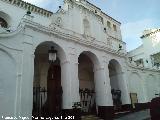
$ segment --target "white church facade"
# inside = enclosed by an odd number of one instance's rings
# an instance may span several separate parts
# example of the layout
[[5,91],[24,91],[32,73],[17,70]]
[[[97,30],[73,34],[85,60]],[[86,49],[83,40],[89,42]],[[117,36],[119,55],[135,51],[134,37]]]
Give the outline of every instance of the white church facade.
[[[142,65],[136,64],[140,57],[138,52],[126,52],[126,43],[122,41],[122,39],[120,27],[121,23],[101,11],[102,10],[85,0],[64,0],[64,5],[55,13],[46,10],[20,0],[0,0],[0,85],[0,118],[8,116],[24,116],[29,117],[40,114],[52,116],[56,113],[63,111],[64,113],[71,114],[78,110],[84,113],[94,113],[105,120],[112,120],[114,112],[120,107],[115,108],[114,106],[120,105],[121,109],[130,109],[135,102],[134,108],[142,108],[148,104],[156,95],[160,94],[160,69],[150,65],[151,62],[147,55],[149,51],[142,55],[144,61],[148,60],[148,64]],[[119,103],[113,100],[115,91],[120,93],[120,98]],[[156,49],[160,52],[160,44],[159,42]],[[146,48],[141,50],[142,53],[150,47],[146,45]],[[146,36],[141,37],[145,38]]]

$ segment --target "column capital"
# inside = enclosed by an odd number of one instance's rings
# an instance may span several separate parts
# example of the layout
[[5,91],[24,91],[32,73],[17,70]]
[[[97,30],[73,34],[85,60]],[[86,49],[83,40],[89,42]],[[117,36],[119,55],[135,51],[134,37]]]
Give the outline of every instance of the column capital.
[[97,71],[104,70],[104,67],[97,67],[99,68],[95,68],[94,71],[96,72]]
[[76,62],[72,64],[79,65],[79,64],[80,63]]
[[66,61],[62,61],[61,64],[62,65],[63,65],[71,62],[68,60],[64,60]]

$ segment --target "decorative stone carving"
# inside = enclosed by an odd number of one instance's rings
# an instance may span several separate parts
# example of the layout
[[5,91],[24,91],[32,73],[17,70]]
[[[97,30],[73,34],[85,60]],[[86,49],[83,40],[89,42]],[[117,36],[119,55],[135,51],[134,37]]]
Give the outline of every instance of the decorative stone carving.
[[107,44],[111,49],[112,47],[112,42],[111,38],[107,38]]
[[55,22],[55,23],[58,27],[62,27],[62,18],[60,17],[58,17]]
[[84,35],[89,36],[90,34],[90,24],[87,18],[85,17],[83,20],[84,33]]

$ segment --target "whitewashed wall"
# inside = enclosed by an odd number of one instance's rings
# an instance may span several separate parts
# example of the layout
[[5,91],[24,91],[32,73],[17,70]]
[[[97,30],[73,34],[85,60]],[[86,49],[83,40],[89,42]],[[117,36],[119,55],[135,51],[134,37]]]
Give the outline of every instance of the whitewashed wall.
[[[9,113],[7,114],[17,116],[19,115],[24,116],[32,116],[33,91],[34,69],[34,61],[35,57],[34,53],[38,45],[47,41],[48,44],[56,46],[56,50],[58,50],[58,56],[61,62],[61,75],[63,91],[63,99],[66,99],[63,102],[63,109],[72,109],[73,102],[79,102],[79,90],[78,67],[78,57],[83,51],[93,60],[94,68],[94,74],[96,97],[96,102],[98,106],[112,106],[113,104],[111,92],[111,87],[109,75],[108,65],[110,60],[115,59],[120,65],[122,69],[122,75],[120,78],[120,85],[122,92],[123,104],[130,104],[128,80],[130,77],[127,73],[127,69],[134,70],[132,67],[128,67],[126,60],[126,55],[118,53],[105,47],[98,47],[100,46],[97,41],[92,42],[88,42],[88,39],[81,36],[75,32],[82,32],[82,29],[78,29],[76,17],[71,16],[67,16],[67,20],[66,25],[70,26],[73,22],[73,26],[71,28],[74,32],[67,31],[67,35],[65,30],[55,26],[52,28],[44,27],[49,24],[49,20],[42,17],[40,20],[35,14],[35,20],[31,21],[27,20],[22,21],[22,26],[16,31],[12,33],[6,33],[0,34],[0,69],[0,78],[0,100],[1,98],[0,105],[4,106],[0,108],[0,112],[5,115],[6,111]],[[7,12],[14,19],[13,26],[17,26],[19,21],[23,15],[25,11],[21,10],[10,5],[0,1],[3,5],[2,10]],[[101,26],[97,20],[90,13],[89,17],[94,18],[91,22],[92,25],[95,23],[97,30],[101,29]],[[151,74],[155,74],[156,78],[159,83],[160,74],[156,71]],[[14,16],[12,11],[19,11],[19,17]],[[77,16],[78,9],[74,7],[73,15]],[[91,31],[93,35],[101,31],[93,31],[94,27],[91,26]],[[144,71],[147,74],[151,72],[144,69]],[[138,81],[132,80],[136,86]],[[101,40],[99,35],[97,35],[96,38]],[[73,17],[75,21],[69,21]],[[42,21],[46,21],[47,24],[42,23]],[[44,74],[44,71],[39,72]],[[41,23],[43,26],[38,23]],[[43,68],[43,64],[41,67]],[[43,74],[41,77],[43,78]],[[137,91],[140,92],[140,90]]]

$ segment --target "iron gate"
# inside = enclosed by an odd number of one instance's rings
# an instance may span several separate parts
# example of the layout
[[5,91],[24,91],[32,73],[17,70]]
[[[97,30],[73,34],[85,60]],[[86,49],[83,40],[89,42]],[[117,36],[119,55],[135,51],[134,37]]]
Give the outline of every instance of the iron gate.
[[85,88],[86,89],[81,89],[79,90],[80,94],[81,102],[81,108],[82,112],[89,113],[91,113],[93,111],[93,107],[95,107],[95,94],[94,90],[92,90]]
[[38,117],[40,116],[44,116],[44,118],[47,114],[47,90],[44,86],[43,88],[41,87],[34,87],[33,90],[33,111],[32,112],[33,116]]

